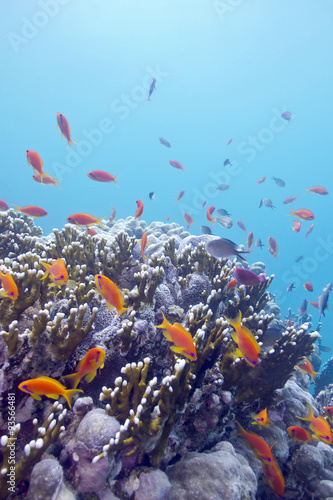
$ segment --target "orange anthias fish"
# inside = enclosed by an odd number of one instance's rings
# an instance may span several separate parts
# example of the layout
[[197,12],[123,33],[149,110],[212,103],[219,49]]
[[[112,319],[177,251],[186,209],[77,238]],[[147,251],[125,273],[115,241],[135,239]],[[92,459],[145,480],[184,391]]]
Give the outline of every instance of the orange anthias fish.
[[282,498],[284,494],[285,490],[285,485],[283,476],[280,468],[275,458],[274,458],[272,463],[265,462],[261,462],[263,470],[265,477],[264,482],[271,488],[273,492],[278,498]]
[[301,427],[297,426],[291,426],[286,429],[290,438],[295,440],[300,443],[304,443],[303,442],[307,443],[313,439],[313,438],[309,432],[305,429]]
[[277,243],[274,238],[270,236],[268,239],[269,244],[269,248],[268,249],[270,253],[271,253],[273,257],[277,258],[278,253],[278,247]]
[[253,334],[247,327],[241,326],[241,322],[242,318],[241,311],[238,311],[238,315],[232,319],[225,317],[226,320],[236,331],[231,333],[231,336],[238,346],[236,353],[238,356],[243,357],[248,364],[252,367],[256,366],[258,362],[258,356],[261,350],[259,345]]
[[244,438],[247,442],[247,446],[252,449],[258,459],[266,463],[272,463],[274,459],[271,450],[269,446],[266,441],[257,434],[251,431],[245,431],[245,430],[238,421],[236,421],[237,431],[236,435]]
[[193,220],[191,216],[188,213],[184,212],[184,219],[187,224],[187,226],[186,230],[188,231],[190,226],[193,224]]
[[0,201],[0,210],[3,211],[9,210],[9,206],[8,205],[5,201],[1,200]]
[[28,161],[28,165],[32,165],[35,174],[39,173],[41,177],[41,183],[43,183],[43,178],[45,174],[43,171],[43,162],[40,156],[37,152],[30,150],[26,150],[26,152],[25,153]]
[[110,311],[116,309],[119,316],[128,310],[124,306],[124,298],[122,293],[119,289],[115,284],[115,283],[105,276],[98,274],[94,276],[95,278],[96,287],[101,295],[106,301],[107,306]]
[[231,280],[228,284],[227,289],[228,292],[237,285],[238,282],[237,279],[235,279]]
[[185,170],[185,166],[184,168],[178,161],[169,161],[169,164],[173,167],[180,170],[184,171]]
[[244,251],[248,252],[252,252],[252,249],[251,248],[254,242],[254,237],[253,232],[249,232],[247,239],[247,242],[248,248]]
[[202,211],[205,206],[207,202],[207,200],[205,200],[202,204],[202,205],[201,209]]
[[215,208],[216,207],[212,206],[208,208],[206,213],[206,217],[209,222],[213,224],[214,224],[214,223],[216,219],[216,217],[212,217],[212,213],[214,212]]
[[145,250],[147,243],[147,233],[143,233],[141,240],[141,252],[142,258],[144,263],[145,261],[144,250]]
[[46,279],[48,275],[52,283],[48,286],[60,286],[66,285],[71,287],[76,284],[73,280],[69,280],[68,274],[64,260],[59,258],[50,264],[44,262],[40,262],[46,269],[45,275],[40,280]]
[[309,301],[309,304],[318,309],[319,309],[319,303],[317,302],[313,302]]
[[230,145],[230,144],[232,141],[232,137],[227,141],[226,146]]
[[4,291],[0,293],[0,297],[9,298],[14,302],[18,297],[18,289],[16,284],[14,280],[11,275],[7,272],[5,273],[0,270],[0,278]]
[[261,427],[265,427],[268,428],[272,423],[272,421],[268,418],[267,413],[267,408],[264,409],[257,414],[252,414],[251,417],[254,421],[250,423],[253,425],[257,425]]
[[34,180],[39,183],[46,185],[54,185],[60,189],[61,189],[58,184],[59,183],[61,179],[57,180],[54,179],[51,175],[44,173],[43,172],[43,177],[41,177],[41,174],[36,174],[32,176],[33,180]]
[[314,371],[312,364],[306,357],[304,360],[304,363],[301,365],[297,365],[301,370],[303,374],[307,373],[309,374],[315,384],[315,377],[320,373]]
[[299,232],[301,227],[301,222],[297,222],[296,220],[294,221],[293,222],[294,226],[293,224],[292,229],[294,232]]
[[111,221],[115,220],[116,214],[116,209],[113,207],[112,206],[113,211],[111,215],[110,216],[109,221]]
[[89,227],[86,227],[85,230],[87,235],[90,235],[92,237],[98,234],[95,230]]
[[94,379],[97,374],[97,370],[104,368],[105,352],[102,348],[91,348],[85,356],[79,363],[76,368],[76,373],[64,376],[60,380],[65,382],[67,386],[67,383],[72,389],[76,389],[81,379],[85,377],[86,382],[90,383]]
[[243,223],[240,221],[236,221],[237,225],[245,232],[246,232],[246,228],[244,224],[245,223]]
[[34,206],[28,206],[20,207],[14,204],[12,205],[15,206],[17,210],[15,210],[22,213],[25,215],[35,218],[43,217],[48,215],[47,211],[40,207]]
[[258,180],[257,183],[258,184],[260,184],[264,182],[266,178],[266,176],[264,176]]
[[330,423],[333,423],[333,407],[325,407],[324,410],[326,414],[328,419],[329,419]]
[[314,438],[320,440],[329,445],[333,444],[332,432],[330,428],[329,424],[325,418],[321,416],[314,417],[313,408],[309,403],[309,414],[305,417],[297,417],[302,420],[311,422],[310,427],[314,434],[311,436]]
[[67,218],[67,222],[74,224],[80,227],[85,226],[89,226],[94,224],[98,224],[104,227],[102,223],[100,222],[102,221],[104,217],[96,218],[98,219],[95,218],[91,215],[82,213],[78,213],[72,215]]
[[324,187],[320,186],[314,186],[314,187],[307,189],[307,193],[311,192],[320,195],[328,195],[328,192]]
[[137,221],[137,219],[141,220],[141,216],[143,212],[144,208],[143,204],[141,200],[137,200],[136,202],[137,206],[137,209],[135,213],[135,221]]
[[71,137],[71,132],[69,124],[67,120],[63,114],[59,113],[58,112],[56,116],[57,118],[57,122],[58,128],[61,132],[62,139],[66,138],[68,142],[69,147],[71,147],[71,144],[78,144],[72,140]]
[[310,220],[314,220],[314,215],[310,210],[306,209],[299,209],[295,211],[289,207],[289,209],[292,211],[286,216],[290,216],[295,215],[297,221],[298,218],[305,221]]
[[185,192],[183,189],[182,192],[181,190],[177,198],[175,199],[177,203],[183,196],[184,196]]
[[191,335],[180,323],[176,322],[171,325],[166,319],[162,311],[163,318],[163,322],[161,325],[157,325],[156,328],[161,328],[167,331],[162,333],[169,341],[175,344],[169,348],[175,353],[184,355],[188,360],[194,361],[197,359],[197,355],[195,346]]
[[306,282],[304,285],[304,287],[307,291],[311,292],[313,291],[313,287],[311,283],[310,282]]
[[100,170],[96,170],[92,171],[87,174],[90,179],[100,182],[106,182],[106,183],[110,182],[114,182],[117,187],[116,180],[118,176],[114,176],[107,172]]
[[283,204],[288,204],[293,202],[299,197],[297,196],[295,197],[287,197],[283,202]]
[[71,408],[72,399],[74,395],[84,392],[82,390],[74,389],[67,390],[61,383],[56,380],[49,377],[42,376],[37,378],[28,380],[21,383],[18,388],[24,392],[31,395],[35,400],[41,400],[40,396],[43,395],[53,399],[58,399],[59,396],[63,396],[66,400],[70,408]]

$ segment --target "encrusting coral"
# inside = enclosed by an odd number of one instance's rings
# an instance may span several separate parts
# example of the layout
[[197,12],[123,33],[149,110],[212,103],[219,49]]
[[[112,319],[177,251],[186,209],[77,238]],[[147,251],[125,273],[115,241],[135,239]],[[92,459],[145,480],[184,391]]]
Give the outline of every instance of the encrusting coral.
[[[229,437],[229,427],[235,419],[241,419],[251,406],[257,410],[271,404],[276,390],[284,386],[300,360],[311,353],[318,334],[308,331],[308,325],[285,328],[278,340],[267,349],[261,349],[257,366],[251,367],[238,355],[236,342],[231,338],[232,328],[226,318],[233,318],[241,311],[244,325],[253,333],[260,345],[264,345],[266,333],[275,316],[270,313],[271,294],[267,291],[273,277],[267,278],[257,286],[240,286],[236,289],[228,290],[236,262],[212,257],[205,250],[205,236],[193,237],[172,225],[172,239],[161,232],[161,241],[151,235],[153,249],[146,250],[147,257],[144,264],[140,264],[136,238],[127,234],[143,233],[143,222],[137,227],[131,217],[123,223],[123,230],[111,236],[105,228],[94,238],[67,224],[62,231],[54,230],[52,236],[39,238],[30,221],[16,222],[11,212],[1,216],[0,237],[4,238],[6,248],[0,263],[9,270],[17,284],[19,293],[17,300],[2,299],[0,305],[1,341],[4,345],[0,383],[2,402],[24,380],[42,375],[58,378],[72,371],[80,356],[96,345],[102,345],[106,352],[103,373],[90,384],[82,387],[86,394],[96,395],[99,379],[104,382],[99,405],[105,407],[106,414],[118,420],[120,429],[94,458],[93,463],[115,452],[121,463],[114,477],[124,475],[122,468],[132,460],[130,469],[141,463],[166,466],[191,451],[201,451]],[[161,310],[170,323],[177,321],[190,333],[196,348],[197,360],[190,361],[174,354],[169,348],[170,343],[156,327],[162,322]],[[36,443],[18,464],[16,483],[22,480],[50,443],[58,438],[65,415],[62,411],[61,421],[52,419],[55,434],[46,421]],[[122,318],[107,309],[95,286],[94,277],[98,272],[116,282],[124,294],[127,310]],[[45,271],[40,262],[51,262],[61,257],[75,286],[50,286],[49,279],[41,280]],[[26,400],[26,395],[20,392],[17,396],[17,410],[24,413],[26,422],[34,411],[41,411],[44,401]],[[15,237],[6,237],[17,226],[31,236],[25,244],[19,233]],[[5,488],[3,471],[0,488]],[[1,471],[6,469],[5,454]],[[69,412],[66,417],[70,422],[73,414]],[[73,437],[76,430],[69,425]],[[55,404],[55,412],[62,406]]]

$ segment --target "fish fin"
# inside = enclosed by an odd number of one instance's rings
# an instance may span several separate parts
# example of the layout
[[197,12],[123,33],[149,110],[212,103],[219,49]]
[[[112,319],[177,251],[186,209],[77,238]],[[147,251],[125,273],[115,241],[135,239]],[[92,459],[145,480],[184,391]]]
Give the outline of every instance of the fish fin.
[[173,341],[168,331],[166,329],[163,333],[167,340],[169,340],[170,342],[174,342]]
[[67,385],[72,389],[76,389],[81,379],[82,378],[76,373],[73,374],[67,375],[60,378],[61,383],[65,382],[66,388],[67,386]]
[[113,312],[115,310],[115,306],[113,306],[110,302],[106,301],[107,306],[110,312]]
[[307,417],[297,417],[300,419],[306,421],[312,421],[312,420],[314,417],[313,409],[311,405],[309,404],[308,403],[308,408],[309,410],[307,415],[305,416]]
[[65,390],[63,394],[62,394],[63,396],[66,400],[68,404],[70,409],[71,409],[71,405],[73,396],[79,393],[83,393],[83,390],[76,389],[72,389],[70,390]]
[[128,309],[122,306],[118,309],[117,310],[118,316],[120,316],[124,314],[127,310]]
[[85,376],[85,380],[88,384],[89,383],[94,379],[97,374],[97,371],[96,370],[90,373]]
[[21,211],[21,207],[18,206],[14,204],[12,204],[12,205],[18,209],[16,211],[20,212]]
[[231,334],[232,339],[237,343],[238,343],[238,338],[237,333],[236,331],[232,331]]
[[62,139],[65,139],[66,137],[62,131],[61,130],[61,135]]
[[69,289],[74,289],[76,287],[76,283],[75,280],[68,280],[66,284],[66,287],[71,288]]
[[183,347],[170,346],[170,350],[171,350],[177,354],[183,353],[184,349]]
[[116,186],[119,187],[116,182],[117,177],[119,177],[119,175],[118,175],[114,177],[114,181],[113,181]]
[[41,400],[41,397],[39,395],[35,394],[29,394],[36,400]]
[[225,316],[226,321],[232,326],[235,328],[235,329],[241,325],[242,315],[240,310],[238,310],[237,316],[234,318],[228,318]]
[[240,358],[244,358],[244,356],[240,350],[241,349],[237,348],[234,350],[234,354],[235,358],[240,357]]
[[58,399],[59,397],[59,395],[57,394],[46,394],[47,397],[54,399]]
[[54,183],[56,186],[57,187],[60,189],[61,189],[59,185],[57,184],[63,179],[58,179],[60,180],[55,180]]
[[97,218],[95,222],[97,224],[103,227],[105,227],[104,224],[101,223],[101,221],[106,217],[102,216],[104,217]]
[[44,276],[39,280],[43,280],[46,279],[49,274],[49,270],[51,266],[50,264],[44,262],[40,262],[44,267],[45,265],[46,270]]
[[161,328],[165,329],[170,325],[168,321],[167,321],[163,312],[161,311],[163,318],[163,322],[159,325],[155,325],[156,328]]

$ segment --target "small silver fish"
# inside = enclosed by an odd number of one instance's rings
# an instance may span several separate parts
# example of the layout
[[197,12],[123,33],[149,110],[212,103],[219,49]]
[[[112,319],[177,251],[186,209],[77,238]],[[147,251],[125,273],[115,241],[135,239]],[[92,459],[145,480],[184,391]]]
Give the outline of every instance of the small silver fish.
[[285,187],[285,183],[282,179],[278,178],[275,178],[273,175],[272,178],[276,183],[279,187]]
[[227,184],[221,184],[215,188],[217,189],[215,190],[225,191],[229,189],[231,187]]
[[208,253],[216,258],[219,258],[236,256],[240,258],[245,261],[245,258],[239,254],[247,252],[238,250],[238,245],[230,240],[225,238],[216,238],[218,239],[210,240],[206,245],[206,249]]
[[295,287],[293,283],[291,283],[287,288],[286,292],[287,290],[287,292],[291,292]]
[[295,260],[295,262],[298,262],[303,259],[303,258],[302,254],[301,256],[298,256]]
[[256,246],[261,248],[261,250],[264,246],[262,243],[260,238],[258,238],[257,240],[256,238],[255,244]]
[[269,198],[265,198],[261,200],[263,201],[262,202],[265,206],[273,209],[276,208],[273,204],[271,200]]
[[300,307],[299,314],[300,312],[300,316],[301,318],[306,314],[307,308],[307,301],[308,300],[304,299]]
[[328,307],[328,302],[329,294],[332,289],[332,283],[329,283],[324,287],[322,295],[319,297],[318,302],[319,310],[320,314],[319,321],[322,316],[325,316],[324,310]]
[[228,229],[229,229],[233,226],[232,219],[229,217],[216,217],[216,222],[217,222],[222,226]]

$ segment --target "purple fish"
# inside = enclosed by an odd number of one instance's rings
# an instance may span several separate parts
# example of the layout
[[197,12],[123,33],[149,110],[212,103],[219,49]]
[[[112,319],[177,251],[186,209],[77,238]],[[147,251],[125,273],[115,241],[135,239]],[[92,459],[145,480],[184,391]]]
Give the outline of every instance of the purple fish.
[[150,98],[152,94],[155,89],[156,84],[156,80],[157,79],[153,78],[150,85],[149,90],[149,94],[147,100],[144,102],[150,101]]
[[292,115],[291,112],[287,111],[285,113],[284,111],[281,115],[281,117],[289,123]]
[[314,224],[311,224],[308,229],[305,237],[306,239],[307,237],[312,231],[314,227]]
[[263,273],[258,276],[258,275],[251,271],[247,269],[241,268],[236,268],[235,267],[234,272],[235,277],[239,283],[250,286],[255,286],[265,281],[265,276]]

